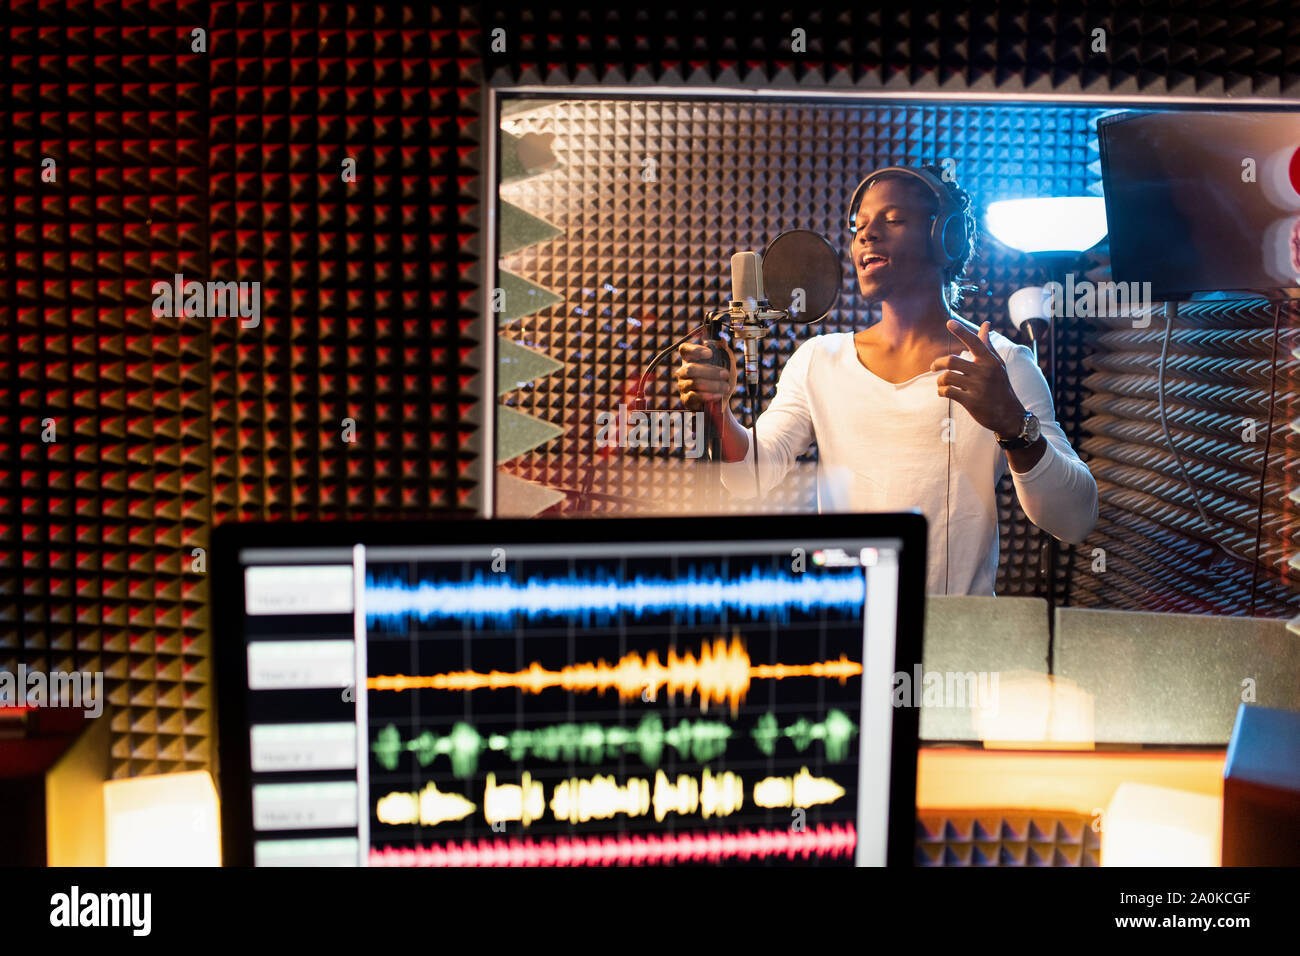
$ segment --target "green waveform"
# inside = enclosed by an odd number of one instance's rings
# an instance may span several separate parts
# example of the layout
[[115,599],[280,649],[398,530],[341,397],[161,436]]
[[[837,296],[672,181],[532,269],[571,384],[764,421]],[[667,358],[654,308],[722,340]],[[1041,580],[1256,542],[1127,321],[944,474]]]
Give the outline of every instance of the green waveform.
[[445,737],[427,730],[405,742],[395,725],[387,725],[378,734],[371,750],[382,767],[394,771],[403,752],[412,752],[423,768],[445,754],[450,759],[454,776],[461,779],[474,776],[480,755],[486,751],[507,753],[514,761],[527,756],[548,761],[578,760],[588,764],[598,764],[621,755],[638,756],[647,767],[658,768],[665,746],[673,748],[681,758],[704,763],[724,753],[733,729],[723,722],[683,719],[667,730],[658,715],[648,714],[633,728],[605,727],[597,723],[567,723],[531,730],[518,730],[505,734],[482,735],[469,723],[457,722]]
[[789,738],[799,752],[804,752],[816,739],[824,742],[828,759],[833,762],[841,762],[848,758],[850,740],[857,732],[857,727],[851,719],[838,709],[831,709],[822,722],[813,722],[801,717],[783,729],[774,715],[768,712],[760,718],[751,734],[757,747],[765,754],[772,755],[777,740],[782,737]]

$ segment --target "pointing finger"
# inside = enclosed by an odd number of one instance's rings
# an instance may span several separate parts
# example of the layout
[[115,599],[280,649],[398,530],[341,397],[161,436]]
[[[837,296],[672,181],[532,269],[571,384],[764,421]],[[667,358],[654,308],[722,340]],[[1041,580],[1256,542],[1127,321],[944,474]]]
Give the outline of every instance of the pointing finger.
[[991,342],[991,322],[985,321],[980,328],[979,337],[990,353],[1000,364],[1005,365],[1001,357]]
[[989,346],[983,341],[978,333],[970,330],[962,323],[954,319],[948,321],[947,328],[956,337],[970,348],[976,360],[989,357],[994,354]]

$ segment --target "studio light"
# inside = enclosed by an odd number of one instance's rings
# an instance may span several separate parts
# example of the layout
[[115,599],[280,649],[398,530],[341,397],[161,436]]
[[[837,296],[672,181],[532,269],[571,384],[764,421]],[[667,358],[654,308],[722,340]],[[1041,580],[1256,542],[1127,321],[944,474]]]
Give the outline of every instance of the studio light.
[[1091,248],[1108,234],[1104,199],[1100,197],[1047,197],[998,201],[990,204],[985,212],[988,231],[1003,244],[1026,253],[1048,253],[1081,252]]
[[1052,318],[1052,297],[1050,291],[1042,286],[1031,286],[1020,289],[1009,297],[1008,306],[1012,322],[1018,330],[1024,329],[1030,340],[1035,362],[1038,362],[1038,341],[1045,338],[1050,329]]

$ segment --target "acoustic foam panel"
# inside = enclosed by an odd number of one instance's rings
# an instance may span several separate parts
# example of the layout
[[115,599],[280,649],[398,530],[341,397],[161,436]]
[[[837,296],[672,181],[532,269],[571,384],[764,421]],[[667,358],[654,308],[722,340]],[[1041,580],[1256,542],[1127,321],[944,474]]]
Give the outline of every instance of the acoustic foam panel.
[[562,364],[543,354],[519,346],[507,339],[501,339],[498,343],[498,375],[497,388],[498,396],[522,387],[535,380],[562,368]]
[[[547,444],[563,430],[550,422],[521,413],[501,402],[496,409],[496,459],[499,465]],[[534,380],[561,368],[562,364],[541,353],[517,345],[501,333],[497,338],[498,398],[516,389],[528,388]],[[500,132],[500,183],[524,180],[555,167],[556,161],[545,136],[516,137]],[[493,514],[502,517],[531,517],[563,499],[562,491],[522,480],[499,468],[498,498]],[[553,239],[561,230],[505,201],[498,205],[499,232],[496,250],[503,256]],[[516,302],[511,310],[511,320],[525,316],[528,308],[541,308],[561,297],[510,275],[515,292],[524,292],[524,312]],[[496,296],[509,293],[500,283],[494,293],[493,308],[505,312],[506,303],[497,301]],[[498,327],[508,324],[499,320]]]
[[[1288,559],[1295,553],[1296,501],[1288,495],[1297,485],[1299,437],[1288,424],[1300,411],[1295,377],[1300,364],[1292,352],[1300,341],[1293,308],[1256,301],[1214,300],[1176,304],[1164,378],[1164,399],[1170,440],[1166,439],[1159,417],[1159,363],[1167,323],[1163,304],[1148,314],[1093,318],[1082,356],[1086,440],[1081,443],[1099,487],[1100,522],[1084,548],[1075,549],[1068,602],[1075,605],[1221,614],[1250,613],[1271,616],[1292,616],[1300,607],[1300,579]],[[1191,492],[1168,441],[1180,455],[1196,493]]]
[[208,265],[203,239],[207,169],[205,59],[190,52],[188,36],[193,9],[174,5],[98,19],[86,8],[41,11],[24,4],[4,27],[7,139],[3,200],[5,262],[3,447],[0,451],[0,668],[103,672],[114,776],[205,767],[210,741],[205,577],[192,571],[192,549],[207,544],[209,486],[207,322],[181,313],[153,315],[152,282],[180,273],[203,277]]
[[914,865],[927,867],[970,866],[1095,867],[1100,865],[1101,834],[1092,829],[1092,817],[1063,811],[981,810],[977,812],[957,810],[926,810],[918,814]]
[[[956,5],[917,8],[883,3],[819,3],[815,5],[726,5],[659,3],[646,7],[499,6],[483,9],[484,27],[502,30],[497,45],[484,45],[486,76],[492,83],[720,86],[787,89],[967,91],[996,93],[1215,96],[1300,96],[1300,49],[1294,42],[1296,28],[1291,0],[1269,0],[1248,6],[1210,0],[1190,9],[1175,3],[1128,4],[1115,0],[1073,6],[1040,0],[1011,0],[977,9]],[[802,29],[803,50],[795,47],[794,29]],[[1098,29],[1104,30],[1104,50],[1096,47]]]
[[[13,4],[4,17],[7,143],[0,208],[4,223],[4,330],[0,345],[5,394],[0,419],[0,600],[0,666],[105,672],[115,777],[202,768],[210,761],[207,588],[204,561],[213,519],[391,517],[477,509],[481,470],[476,317],[480,312],[477,120],[481,92],[472,30],[462,9],[299,4]],[[257,328],[185,314],[153,316],[151,283],[178,273],[187,279],[261,282],[262,316]],[[340,163],[357,159],[356,183],[343,184]],[[194,28],[207,29],[207,53],[190,48]],[[356,422],[357,443],[340,441],[345,416]],[[58,162],[53,183],[40,180],[45,156]],[[50,418],[58,441],[40,440]]]
[[1245,697],[1263,706],[1300,710],[1300,637],[1290,632],[1283,621],[1206,615],[1056,608],[1056,673],[1094,697],[1096,741],[1106,743],[1227,745],[1237,710]]
[[[214,518],[383,518],[474,509],[482,462],[472,443],[484,412],[473,407],[480,365],[472,327],[484,300],[476,285],[480,220],[475,149],[480,97],[472,41],[458,10],[443,7],[288,4],[216,4],[212,12],[210,244],[213,273],[262,281],[265,315],[256,330],[228,322],[213,329]],[[355,160],[355,182],[347,181],[342,164]]]
[[[954,674],[998,673],[998,688],[1017,671],[1047,675],[1049,635],[1047,605],[1044,599],[1036,597],[929,596],[926,600],[922,663],[923,673]],[[977,740],[971,706],[923,707],[920,714],[920,738],[925,741]],[[989,628],[989,621],[996,618],[997,628]]]

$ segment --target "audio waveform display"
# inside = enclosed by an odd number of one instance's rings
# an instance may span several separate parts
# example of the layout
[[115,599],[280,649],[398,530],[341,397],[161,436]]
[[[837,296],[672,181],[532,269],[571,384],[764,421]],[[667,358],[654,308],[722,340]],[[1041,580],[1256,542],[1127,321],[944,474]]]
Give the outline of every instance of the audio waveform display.
[[780,541],[768,548],[717,542],[645,550],[533,544],[518,551],[501,573],[492,573],[481,554],[443,548],[427,557],[395,553],[369,565],[366,584],[369,799],[373,865],[649,865],[732,862],[840,865],[853,862],[859,789],[857,766],[867,568],[817,565],[804,572],[790,572],[791,543]]
[[412,752],[421,767],[428,767],[440,756],[448,756],[455,778],[470,779],[477,771],[480,756],[487,751],[503,753],[516,762],[526,757],[553,762],[579,761],[593,765],[626,755],[638,757],[649,768],[659,767],[665,746],[671,748],[683,759],[704,764],[724,753],[733,729],[727,724],[717,721],[683,719],[667,730],[658,714],[646,714],[635,727],[604,726],[597,722],[569,723],[483,735],[467,722],[458,721],[445,736],[426,730],[406,741],[394,725],[386,725],[377,735],[371,749],[378,763],[387,770],[395,770],[403,753]]
[[[601,775],[591,778],[569,778],[556,784],[549,806],[556,821],[574,823],[608,819],[617,815],[637,817],[653,813],[655,820],[661,823],[669,814],[700,815],[706,819],[731,815],[743,808],[745,787],[740,775],[730,772],[714,773],[706,768],[699,776],[682,774],[671,780],[662,770],[656,772],[653,785],[645,778],[633,777],[623,784],[618,783],[613,775]],[[526,827],[542,819],[547,805],[543,785],[525,771],[520,784],[498,784],[495,773],[488,775],[483,803],[488,824],[517,822]],[[414,797],[410,794],[392,794],[398,797]]]
[[440,792],[434,782],[430,780],[420,793],[395,792],[382,797],[377,804],[376,816],[380,822],[391,825],[414,824],[433,826],[446,822],[461,820],[477,809],[474,803],[458,794]]
[[533,780],[526,770],[520,784],[509,784],[497,785],[495,773],[488,773],[484,798],[484,819],[490,824],[510,822],[520,822],[526,827],[543,817],[546,808],[543,784]]
[[526,671],[481,673],[468,670],[425,676],[387,675],[367,678],[367,689],[383,691],[422,689],[469,691],[480,689],[517,688],[529,695],[557,686],[571,692],[616,691],[624,702],[649,693],[653,698],[662,689],[673,699],[680,694],[685,702],[698,693],[700,709],[706,714],[710,704],[727,704],[735,717],[752,680],[809,677],[837,679],[842,683],[862,673],[862,666],[846,657],[803,665],[753,665],[738,632],[729,643],[721,637],[702,647],[698,659],[691,651],[679,657],[675,649],[669,650],[666,663],[661,663],[655,650],[644,656],[634,651],[625,655],[613,666],[602,660],[549,670],[536,661]]
[[753,799],[756,805],[766,808],[806,808],[820,804],[831,804],[844,795],[845,790],[832,779],[815,777],[804,766],[795,777],[768,777],[754,785]]
[[714,774],[705,768],[700,779],[687,775],[679,775],[675,782],[670,782],[663,770],[657,771],[655,779],[654,812],[656,820],[660,822],[670,813],[692,815],[698,812],[705,818],[727,816],[742,809],[744,800],[744,783],[737,774],[730,772]]
[[486,839],[416,847],[388,847],[370,850],[368,861],[371,866],[404,867],[427,866],[477,867],[482,866],[598,866],[665,865],[692,863],[750,862],[764,860],[851,859],[856,847],[856,831],[852,823],[812,826],[804,830],[784,829],[746,829],[735,832],[703,831],[640,836],[565,837],[542,840],[511,838]]
[[[585,778],[570,777],[556,784],[549,804],[544,801],[544,786],[525,773],[521,784],[497,784],[495,774],[489,774],[484,800],[486,822],[519,822],[526,826],[542,818],[543,807],[548,805],[555,821],[575,824],[619,816],[638,817],[652,813],[659,823],[671,813],[686,816],[700,813],[705,819],[727,816],[744,808],[744,784],[739,775],[729,772],[714,774],[706,768],[699,777],[683,774],[672,780],[661,770],[655,774],[653,789],[649,780],[635,776],[620,785],[613,774]],[[382,823],[394,825],[418,824],[428,826],[462,820],[478,807],[460,794],[442,793],[432,780],[419,793],[393,792],[379,799],[375,816]],[[753,802],[761,808],[801,808],[833,803],[846,793],[833,779],[814,777],[805,766],[793,777],[766,777],[753,786]]]
[[650,785],[644,778],[631,778],[626,784],[620,785],[612,774],[585,779],[568,778],[557,785],[550,806],[555,818],[572,824],[609,819],[619,815],[635,817],[648,813],[651,805]]
[[842,762],[848,758],[851,740],[857,733],[857,726],[848,716],[838,709],[831,709],[824,720],[815,723],[802,716],[782,729],[774,714],[767,713],[760,717],[755,728],[751,733],[757,747],[765,754],[771,756],[775,750],[776,741],[784,737],[791,740],[798,752],[803,753],[817,739],[825,744],[827,758],[833,762]]
[[471,622],[477,627],[508,624],[516,614],[530,621],[552,618],[576,619],[586,626],[610,624],[622,614],[635,618],[671,614],[693,622],[722,621],[730,613],[752,620],[789,620],[789,610],[833,609],[846,613],[860,613],[865,599],[865,581],[861,572],[779,572],[755,566],[743,574],[722,576],[715,572],[692,570],[679,577],[640,575],[625,579],[605,568],[561,577],[532,576],[521,582],[506,574],[476,571],[472,578],[423,581],[413,585],[401,581],[397,575],[367,576],[365,598],[368,621],[387,630],[404,631],[412,623]]

